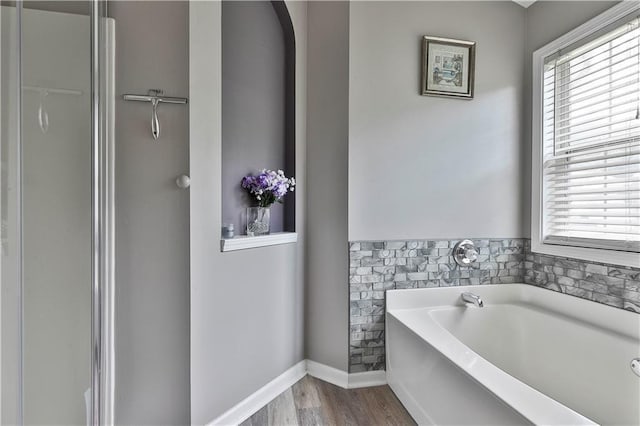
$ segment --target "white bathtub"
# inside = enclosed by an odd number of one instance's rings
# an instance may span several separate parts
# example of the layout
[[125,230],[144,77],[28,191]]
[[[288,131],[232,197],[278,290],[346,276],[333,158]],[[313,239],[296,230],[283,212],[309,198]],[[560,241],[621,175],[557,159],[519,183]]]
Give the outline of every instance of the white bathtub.
[[[421,424],[455,425],[506,424],[574,425],[579,424],[640,425],[640,379],[630,368],[631,359],[640,357],[640,315],[525,284],[494,285],[387,291],[386,330],[387,379],[390,386],[417,422]],[[471,292],[483,298],[484,307],[467,306],[459,299],[462,292]]]

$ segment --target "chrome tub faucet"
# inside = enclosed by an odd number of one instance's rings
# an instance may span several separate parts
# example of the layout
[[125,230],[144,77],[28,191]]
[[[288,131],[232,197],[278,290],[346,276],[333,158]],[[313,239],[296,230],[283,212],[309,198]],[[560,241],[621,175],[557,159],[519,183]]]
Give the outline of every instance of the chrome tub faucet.
[[482,299],[478,296],[470,292],[465,292],[461,294],[461,299],[466,303],[471,303],[477,307],[481,307],[480,308],[484,306]]

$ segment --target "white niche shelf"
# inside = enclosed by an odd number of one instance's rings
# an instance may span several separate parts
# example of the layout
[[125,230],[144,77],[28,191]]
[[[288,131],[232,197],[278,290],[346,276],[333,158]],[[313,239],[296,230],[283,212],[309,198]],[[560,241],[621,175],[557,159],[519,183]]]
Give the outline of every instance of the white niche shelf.
[[297,241],[297,232],[279,232],[267,235],[253,236],[240,235],[230,239],[221,239],[220,243],[222,252],[226,252],[240,250],[262,247],[285,244],[296,243]]

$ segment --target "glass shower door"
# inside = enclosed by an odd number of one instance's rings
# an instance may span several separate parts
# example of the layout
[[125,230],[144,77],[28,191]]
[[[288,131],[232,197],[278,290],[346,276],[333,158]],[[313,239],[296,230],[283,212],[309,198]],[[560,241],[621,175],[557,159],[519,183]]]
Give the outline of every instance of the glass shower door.
[[21,379],[20,374],[22,358],[21,353],[20,313],[21,275],[20,214],[20,186],[19,135],[20,129],[19,122],[20,114],[19,101],[20,97],[19,70],[19,34],[18,15],[15,7],[0,6],[0,277],[1,281],[0,294],[0,424],[16,424],[20,422],[21,408]]
[[0,175],[1,256],[0,329],[0,417],[2,424],[51,425],[94,424],[100,411],[102,423],[111,423],[112,369],[112,285],[107,285],[112,276],[113,142],[112,138],[113,76],[113,46],[106,43],[113,38],[113,23],[100,15],[99,1],[1,3],[0,76],[0,157],[2,168]]
[[90,17],[86,15],[24,8],[22,15],[22,233],[23,259],[23,403],[25,424],[53,424],[78,425],[87,423],[87,406],[84,395],[91,388],[91,294],[92,272],[92,177]]

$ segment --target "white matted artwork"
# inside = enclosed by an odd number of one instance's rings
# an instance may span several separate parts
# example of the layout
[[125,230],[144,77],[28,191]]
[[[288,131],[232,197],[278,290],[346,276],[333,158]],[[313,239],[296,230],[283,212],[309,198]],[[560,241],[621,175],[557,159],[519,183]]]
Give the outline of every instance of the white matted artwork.
[[474,90],[475,46],[475,42],[427,36],[423,36],[422,49],[422,69],[421,80],[422,86],[421,95],[427,95],[472,99]]

